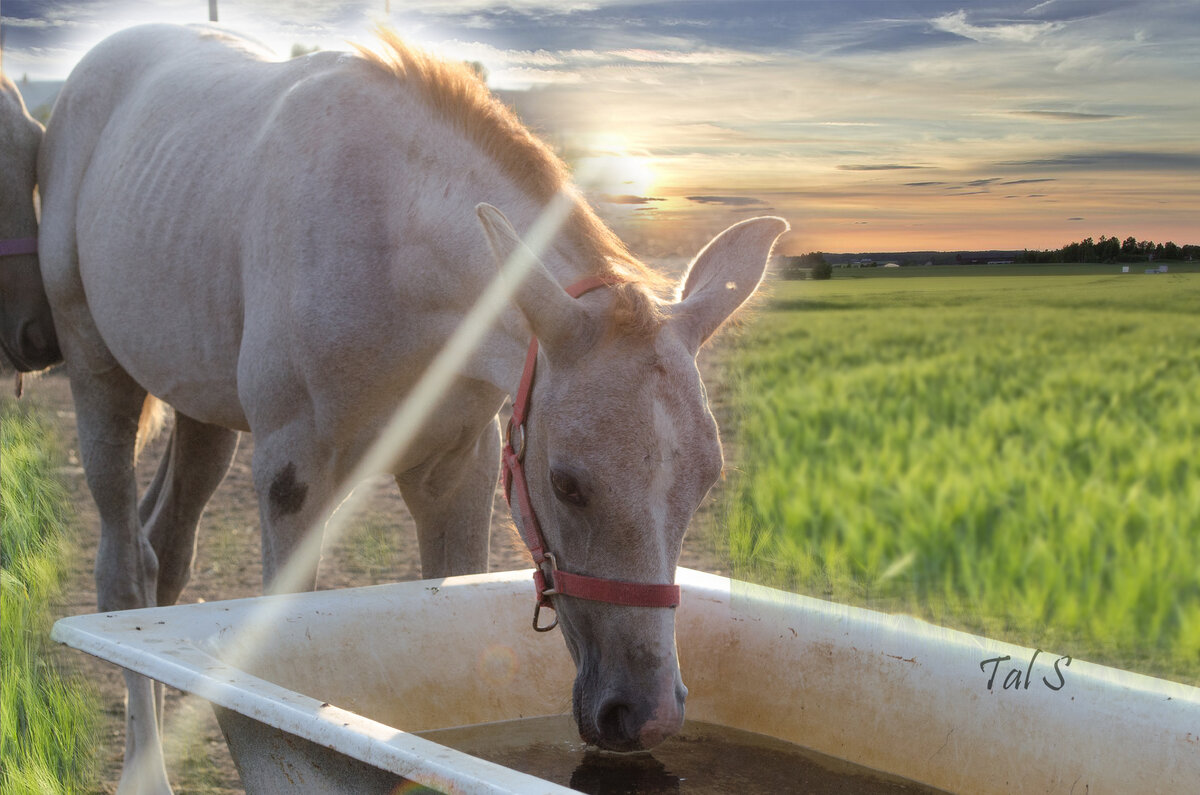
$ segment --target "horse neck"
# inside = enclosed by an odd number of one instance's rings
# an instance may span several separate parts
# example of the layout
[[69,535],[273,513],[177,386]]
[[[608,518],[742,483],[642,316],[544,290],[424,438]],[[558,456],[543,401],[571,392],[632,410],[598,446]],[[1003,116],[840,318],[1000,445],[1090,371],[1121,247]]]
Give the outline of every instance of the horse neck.
[[[486,380],[510,395],[514,395],[521,379],[532,332],[520,310],[510,300],[476,358],[473,369]],[[548,247],[538,253],[542,263],[560,285],[565,287],[595,273],[595,268],[588,265],[599,259],[595,253],[585,251],[578,240],[563,227],[556,235]],[[524,236],[536,224],[546,207],[524,194],[513,195],[507,204],[497,203],[518,233]],[[477,270],[480,285],[490,284],[498,273],[498,266],[481,231],[473,231],[467,235],[472,241],[471,262],[486,263],[486,267]]]
[[[481,200],[500,208],[519,235],[525,238],[554,200],[541,198],[503,169],[493,156],[468,138],[453,131],[438,140],[441,155],[433,165],[421,164],[419,180],[396,180],[407,197],[420,196],[423,200],[403,203],[407,223],[430,237],[432,247],[445,255],[446,265],[462,273],[468,282],[461,285],[464,300],[472,305],[482,290],[494,280],[500,270],[476,216],[476,206]],[[467,367],[466,375],[488,382],[503,392],[513,394],[520,380],[532,330],[514,303],[510,301]],[[536,253],[550,273],[564,287],[596,271],[602,256],[585,249],[589,241],[561,227],[548,247]],[[423,121],[412,121],[416,126],[445,131],[444,122],[435,116]]]

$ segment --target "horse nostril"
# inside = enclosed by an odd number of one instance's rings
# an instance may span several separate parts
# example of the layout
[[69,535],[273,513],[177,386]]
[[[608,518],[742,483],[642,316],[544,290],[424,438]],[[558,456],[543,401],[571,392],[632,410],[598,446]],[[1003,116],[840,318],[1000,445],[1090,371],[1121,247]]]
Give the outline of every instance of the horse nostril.
[[630,751],[640,749],[639,728],[632,708],[626,703],[617,699],[611,699],[603,704],[597,713],[596,726],[599,738],[599,746],[605,750],[618,751]]

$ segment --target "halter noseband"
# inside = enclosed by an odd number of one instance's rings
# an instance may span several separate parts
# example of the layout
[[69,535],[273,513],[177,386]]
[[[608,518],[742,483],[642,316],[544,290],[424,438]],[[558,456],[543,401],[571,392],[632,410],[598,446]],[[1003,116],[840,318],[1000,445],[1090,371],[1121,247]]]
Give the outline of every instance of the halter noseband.
[[35,237],[25,237],[27,238],[4,239],[0,239],[0,257],[30,254],[36,254],[38,251],[38,239]]
[[[680,601],[679,585],[636,583],[569,573],[559,569],[554,555],[549,551],[533,508],[523,467],[526,444],[525,420],[528,413],[538,349],[537,336],[531,339],[518,392],[514,399],[502,454],[504,494],[511,507],[513,486],[526,527],[521,530],[522,537],[531,552],[535,565],[534,578],[537,594],[532,626],[539,632],[551,631],[558,623],[557,617],[547,626],[539,626],[539,615],[543,607],[553,610],[552,596],[561,595],[627,606],[676,607]],[[575,299],[594,289],[615,284],[617,280],[595,275],[566,287],[566,292]]]

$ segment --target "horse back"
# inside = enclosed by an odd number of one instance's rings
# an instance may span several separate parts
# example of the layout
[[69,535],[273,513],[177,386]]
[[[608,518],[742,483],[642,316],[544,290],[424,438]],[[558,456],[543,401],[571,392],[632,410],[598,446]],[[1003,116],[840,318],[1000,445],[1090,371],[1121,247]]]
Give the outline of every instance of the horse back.
[[[358,58],[328,52],[286,62],[272,62],[250,42],[204,28],[146,26],[119,33],[93,50],[72,74],[56,107],[43,165],[57,228],[52,232],[62,256],[54,257],[56,303],[101,341],[103,350],[152,393],[197,419],[243,429],[251,427],[245,404],[248,394],[264,390],[277,394],[306,378],[300,356],[318,355],[320,340],[341,329],[343,338],[359,333],[346,318],[368,312],[389,280],[362,270],[389,266],[387,220],[393,209],[384,193],[378,141],[346,116],[369,116],[384,92],[397,88]],[[301,339],[314,328],[326,329],[326,335]]]

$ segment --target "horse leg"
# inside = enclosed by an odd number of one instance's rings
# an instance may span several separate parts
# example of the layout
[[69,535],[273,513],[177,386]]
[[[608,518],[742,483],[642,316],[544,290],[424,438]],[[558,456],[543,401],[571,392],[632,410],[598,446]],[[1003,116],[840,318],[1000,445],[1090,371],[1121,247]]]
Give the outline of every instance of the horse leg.
[[138,507],[138,518],[143,527],[147,525],[158,501],[169,470],[169,462],[174,444],[174,433],[172,432],[155,473],[154,477],[141,496]]
[[252,467],[262,526],[263,576],[264,590],[270,592],[291,592],[310,591],[315,588],[325,521],[331,508],[336,472],[331,455],[322,454],[323,446],[315,441],[315,435],[306,431],[312,424],[302,421],[290,424],[275,432],[256,432]]
[[[174,445],[174,434],[172,433],[158,466],[154,477],[141,497],[138,506],[138,517],[142,527],[146,527],[157,503],[169,468],[168,464],[171,456],[171,451]],[[153,686],[157,723],[160,735],[163,731],[164,723],[165,690],[161,682],[154,681]]]
[[[175,424],[154,478],[139,503],[138,515],[158,562],[156,599],[159,606],[175,604],[191,576],[196,544],[196,530],[205,505],[227,472],[238,444],[237,432],[222,427],[201,423],[177,412]],[[161,733],[164,723],[164,688],[156,681],[154,688],[157,722]]]
[[[190,578],[195,553],[198,524],[206,504],[227,473],[238,445],[238,432],[223,427],[199,422],[178,412],[171,438],[154,480],[160,487],[148,492],[140,507],[146,534],[158,559],[157,605],[175,604]],[[146,503],[152,493],[156,500],[148,509]]]
[[[88,484],[100,514],[101,536],[95,571],[99,611],[104,612],[155,606],[158,561],[148,539],[143,535],[138,515],[137,490],[133,463],[139,419],[146,392],[115,364],[93,368],[76,356],[68,365],[78,424],[80,451]],[[124,674],[127,688],[125,761],[117,793],[171,793],[162,752],[152,680],[126,670]]]
[[500,442],[499,419],[493,419],[478,436],[415,469],[397,475],[396,480],[406,504],[416,523],[423,575],[427,578],[486,572],[488,568],[491,513],[500,464]]

